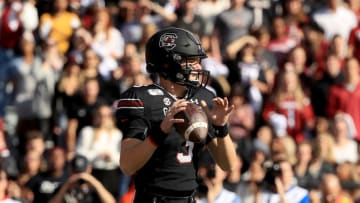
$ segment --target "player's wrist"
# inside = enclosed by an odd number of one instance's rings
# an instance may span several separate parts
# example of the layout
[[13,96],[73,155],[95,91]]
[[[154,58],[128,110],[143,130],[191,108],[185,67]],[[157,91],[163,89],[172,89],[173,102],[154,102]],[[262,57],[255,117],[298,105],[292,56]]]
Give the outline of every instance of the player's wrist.
[[226,124],[222,126],[213,125],[214,133],[215,137],[219,138],[223,138],[228,135],[229,131],[229,127],[228,124]]
[[152,143],[156,146],[162,145],[165,140],[168,134],[163,131],[160,126],[161,125],[153,125],[150,129],[148,133],[149,138],[151,142]]

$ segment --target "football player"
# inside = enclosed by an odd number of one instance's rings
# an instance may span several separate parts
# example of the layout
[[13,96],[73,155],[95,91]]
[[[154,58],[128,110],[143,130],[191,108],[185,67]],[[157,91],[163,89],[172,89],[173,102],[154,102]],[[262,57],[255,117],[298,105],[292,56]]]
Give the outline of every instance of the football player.
[[[135,184],[136,190],[134,203],[152,203],[156,202],[177,203],[184,203],[195,202],[194,195],[197,185],[197,161],[199,153],[206,145],[221,169],[228,171],[232,170],[236,155],[232,141],[228,133],[228,118],[234,107],[230,105],[228,99],[217,97],[205,87],[210,73],[202,69],[200,64],[202,59],[207,56],[197,38],[190,32],[181,28],[170,27],[156,32],[147,42],[145,55],[146,59],[147,71],[158,76],[157,82],[147,86],[135,86],[128,89],[114,105],[119,126],[124,134],[121,149],[120,166],[123,172],[128,175],[135,175]],[[184,121],[184,119],[174,118],[177,113],[185,109],[189,102],[202,106],[207,114],[209,122],[207,141],[195,143],[185,139],[177,133],[173,125]]]

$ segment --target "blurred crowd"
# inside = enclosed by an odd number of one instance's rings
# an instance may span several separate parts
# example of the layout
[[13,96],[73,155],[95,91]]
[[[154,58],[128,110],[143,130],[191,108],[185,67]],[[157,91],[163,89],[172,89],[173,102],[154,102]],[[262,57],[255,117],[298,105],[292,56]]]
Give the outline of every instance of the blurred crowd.
[[[188,29],[197,35],[208,55],[202,62],[203,68],[211,71],[211,78],[207,87],[220,97],[227,96],[236,107],[230,118],[230,134],[237,148],[238,160],[238,169],[227,175],[211,162],[205,151],[199,169],[200,183],[198,201],[211,202],[223,189],[235,195],[242,203],[281,202],[297,202],[296,195],[303,194],[313,203],[360,202],[360,0],[119,0],[0,0],[0,201],[29,202],[128,202],[133,192],[132,178],[122,174],[119,168],[120,143],[123,133],[117,128],[111,105],[129,86],[152,84],[152,76],[146,72],[144,50],[147,39],[162,27],[173,26]],[[296,187],[300,192],[289,192]],[[216,202],[226,203],[223,199]]]

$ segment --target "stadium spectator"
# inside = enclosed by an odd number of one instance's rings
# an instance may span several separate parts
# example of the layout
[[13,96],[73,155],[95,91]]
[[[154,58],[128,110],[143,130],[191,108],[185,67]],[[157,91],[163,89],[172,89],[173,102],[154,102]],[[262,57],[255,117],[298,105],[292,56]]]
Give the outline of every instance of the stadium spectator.
[[332,119],[335,115],[339,111],[349,114],[352,118],[356,129],[353,139],[360,140],[360,117],[358,113],[356,113],[360,111],[359,107],[360,107],[359,103],[360,99],[358,95],[360,90],[360,66],[358,61],[354,58],[350,58],[346,60],[344,70],[345,78],[344,82],[339,85],[331,87],[329,91],[329,94],[327,102],[327,116]]
[[262,164],[255,161],[254,161],[250,163],[249,171],[248,169],[247,173],[247,177],[243,176],[241,181],[239,185],[238,185],[236,189],[236,193],[238,194],[242,201],[242,203],[249,203],[260,202],[264,201],[262,196],[263,192],[263,179],[265,175],[265,172],[263,166],[262,168]]
[[99,57],[100,62],[98,70],[102,77],[106,80],[110,79],[111,72],[119,66],[118,61],[120,60],[124,53],[125,42],[123,37],[120,31],[114,26],[110,12],[107,8],[103,8],[96,11],[96,17],[92,26],[91,32],[93,36],[91,43],[92,49],[96,52]]
[[15,0],[17,1],[9,0],[2,0],[2,5],[0,9],[1,22],[0,29],[0,58],[1,66],[4,67],[8,61],[12,59],[15,55],[15,49],[22,36],[23,32],[23,24],[21,21],[21,11],[23,5],[21,1]]
[[[219,56],[219,60],[228,61],[227,48],[229,45],[237,40],[241,40],[241,37],[245,36],[249,33],[253,23],[253,14],[249,8],[245,7],[245,0],[231,0],[230,8],[220,13],[216,16],[214,24],[213,45],[212,45],[215,57]],[[237,21],[232,20],[237,18]]]
[[282,160],[287,158],[286,149],[283,142],[282,141],[280,137],[275,137],[271,140],[270,147],[270,156],[271,154],[269,161],[271,161]]
[[315,149],[317,149],[319,154],[319,158],[327,162],[332,165],[335,164],[334,149],[335,141],[333,135],[329,133],[320,133],[322,134],[317,134],[317,135],[314,140]]
[[63,70],[61,75],[57,81],[55,87],[55,91],[54,95],[52,99],[52,129],[55,136],[54,139],[55,144],[65,146],[65,140],[64,136],[68,126],[68,118],[66,113],[71,105],[73,98],[80,90],[82,86],[84,80],[82,74],[81,66],[70,59],[66,64],[64,64]]
[[282,144],[284,147],[284,151],[285,159],[289,161],[292,165],[293,166],[296,162],[297,161],[296,156],[296,151],[299,144],[295,142],[295,141],[292,137],[288,136],[282,136],[284,137],[280,137],[279,140]]
[[202,187],[204,187],[204,190],[198,190],[197,194],[199,199],[197,202],[202,203],[221,203],[225,202],[230,203],[241,203],[240,197],[234,192],[225,189],[223,184],[225,179],[226,179],[227,173],[220,168],[210,157],[204,155],[202,156],[206,156],[201,159],[206,159],[199,163],[199,178],[203,180]]
[[42,168],[43,159],[42,155],[37,152],[33,150],[26,152],[24,157],[22,160],[20,167],[20,171],[18,176],[16,180],[21,190],[21,195],[23,199],[29,201],[29,202],[33,202],[34,198],[34,194],[33,193],[27,185],[31,179],[37,175],[41,172],[43,172],[41,168]]
[[[265,77],[264,68],[259,61],[257,61],[255,49],[255,44],[250,43],[246,43],[238,52],[238,56],[235,61],[236,63],[236,70],[230,72],[229,74],[233,76],[236,81],[240,81],[242,86],[245,88],[245,91],[250,103],[257,116],[260,112],[263,106],[263,95],[268,89]],[[230,81],[231,84],[235,81]]]
[[328,52],[329,43],[326,39],[324,35],[324,31],[319,25],[312,21],[311,20],[308,24],[303,27],[305,37],[303,43],[304,44],[307,55],[307,59],[308,59],[307,63],[309,67],[312,67],[313,71],[312,77],[313,76],[314,81],[321,79],[323,76],[324,71],[325,67],[325,62],[324,58],[327,56]]
[[342,85],[344,78],[344,71],[343,73],[340,60],[335,54],[329,53],[324,61],[326,61],[326,66],[325,64],[323,76],[320,79],[313,81],[312,85],[311,94],[311,100],[315,115],[319,117],[326,117],[327,105],[329,98],[329,91],[332,86]]
[[124,71],[124,75],[120,78],[119,82],[120,84],[121,92],[123,92],[129,88],[135,85],[147,85],[152,83],[152,81],[147,74],[145,74],[143,69],[142,66],[142,61],[140,56],[138,55],[133,55],[122,59],[122,65],[121,69]]
[[142,37],[143,26],[146,25],[141,23],[141,15],[139,15],[140,7],[142,7],[135,3],[137,2],[127,1],[120,1],[119,6],[121,21],[117,26],[122,34],[123,37],[125,42],[125,46],[128,44],[138,44]]
[[[268,132],[266,132],[267,130],[267,126],[261,126],[256,135],[256,138],[252,140],[252,144],[251,142],[252,147],[250,155],[250,163],[254,161],[259,162],[257,163],[263,164],[269,160],[270,156],[270,143],[267,144],[266,137],[269,136]],[[245,170],[246,169],[242,170],[245,171]]]
[[120,180],[120,170],[119,165],[120,149],[122,137],[122,133],[115,125],[115,121],[110,106],[105,105],[101,105],[96,108],[93,125],[89,126],[86,126],[80,130],[78,139],[76,145],[76,153],[86,157],[90,164],[92,169],[92,175],[101,182],[110,193],[116,198],[118,198],[118,188]]
[[346,58],[348,54],[347,51],[347,43],[341,35],[335,34],[331,40],[330,39],[329,46],[329,53],[332,53],[336,55],[340,60],[342,65],[343,65]]
[[214,1],[206,0],[199,0],[198,5],[196,9],[196,13],[204,19],[205,23],[205,27],[204,31],[205,35],[210,35],[213,33],[215,20],[217,15],[223,12],[229,8],[230,6],[230,0],[218,0]]
[[99,95],[100,88],[98,80],[95,78],[89,78],[84,81],[84,84],[79,93],[75,95],[68,109],[67,115],[68,119],[68,125],[66,135],[66,143],[67,157],[69,161],[74,157],[75,153],[75,149],[76,143],[77,138],[81,129],[86,126],[91,125],[94,119],[96,109],[100,104],[104,103],[103,99]]
[[0,202],[3,203],[21,203],[21,201],[17,200],[15,200],[19,198],[19,192],[13,193],[15,192],[14,190],[20,191],[17,189],[19,189],[15,182],[11,180],[9,180],[7,167],[2,161],[0,164]]
[[11,63],[12,75],[12,79],[15,85],[13,93],[14,95],[14,104],[18,118],[16,133],[21,144],[24,140],[25,133],[29,130],[40,130],[47,141],[51,141],[50,124],[52,114],[51,101],[54,94],[54,90],[56,81],[56,72],[54,69],[47,65],[46,61],[42,60],[41,56],[36,54],[35,51],[36,42],[32,33],[25,32],[20,42],[21,46],[21,55],[15,58]]
[[[304,93],[301,86],[298,76],[294,70],[289,70],[281,74],[279,79],[279,83],[272,97],[265,105],[262,115],[265,121],[276,125],[280,124],[286,126],[286,134],[292,137],[298,143],[306,139],[308,135],[305,135],[314,128],[315,123],[315,119],[312,106],[308,97]],[[278,117],[282,117],[285,116],[285,119],[283,119],[282,123],[278,123],[281,121]]]
[[70,166],[71,174],[67,180],[61,184],[55,192],[54,196],[49,200],[49,203],[59,203],[64,202],[68,203],[75,202],[91,202],[114,203],[116,202],[112,196],[110,192],[108,192],[101,182],[91,175],[91,166],[85,156],[76,155],[72,161]]
[[288,31],[290,36],[295,38],[299,42],[303,41],[304,37],[304,30],[302,29],[304,25],[308,23],[310,17],[306,15],[304,8],[304,1],[300,0],[288,0],[290,1],[285,1],[284,10],[284,16]]
[[348,161],[352,163],[356,163],[359,159],[357,143],[353,140],[355,133],[356,135],[356,130],[353,122],[351,117],[347,114],[343,113],[337,113],[334,118],[334,130],[333,134],[335,139],[334,148],[334,153],[335,163],[340,164],[346,161]]
[[47,66],[48,68],[53,70],[56,74],[56,79],[57,81],[59,77],[66,59],[65,58],[63,54],[59,51],[57,47],[57,43],[54,39],[50,38],[49,39],[45,39],[47,40],[43,42],[41,47],[41,51],[43,51],[42,55],[44,62],[44,66]]
[[268,50],[272,52],[275,56],[277,61],[277,64],[280,68],[281,69],[286,61],[286,58],[288,54],[294,47],[300,43],[297,39],[290,35],[289,36],[289,32],[287,29],[285,19],[281,18],[283,17],[277,16],[279,17],[275,17],[272,19],[271,30],[271,38],[267,47]]
[[66,161],[66,154],[64,149],[58,147],[54,147],[49,151],[49,155],[47,159],[48,167],[46,171],[35,176],[30,179],[27,185],[28,188],[30,188],[34,195],[34,202],[47,202],[53,197],[54,193],[59,186],[66,181],[69,175],[65,165]]
[[202,40],[205,35],[206,27],[205,21],[201,16],[196,13],[196,10],[199,6],[199,0],[180,0],[181,4],[179,6],[175,11],[175,12],[177,16],[177,20],[171,25],[173,26],[181,28],[186,29],[197,35],[201,42],[204,40]]
[[357,175],[354,170],[355,170],[355,164],[347,161],[337,165],[336,169],[336,173],[335,173],[338,178],[343,189],[343,192],[348,194],[352,198],[355,193],[353,192],[356,192],[360,187],[359,177]]
[[331,146],[333,146],[333,143],[332,135],[324,133],[318,133],[315,138],[311,141],[311,158],[310,162],[308,166],[308,172],[312,178],[311,183],[309,186],[311,191],[312,190],[317,190],[321,180],[321,178],[324,174],[329,173],[333,173],[335,172],[335,168],[333,164],[333,151]]
[[313,185],[314,181],[313,178],[310,173],[309,169],[312,159],[312,146],[310,142],[308,142],[304,141],[298,145],[296,155],[297,160],[294,166],[294,173],[297,180],[299,186],[303,187],[310,190],[312,188],[317,186],[318,185]]
[[237,146],[237,152],[238,156],[240,156],[242,163],[241,173],[243,173],[247,171],[249,167],[251,162],[256,161],[262,164],[265,161],[270,158],[270,145],[272,141],[273,137],[273,132],[272,128],[266,125],[262,125],[256,130],[254,130],[255,135],[254,139],[252,135],[236,140],[235,139]]
[[[294,173],[291,165],[289,161],[284,160],[280,160],[275,162],[273,166],[265,176],[265,181],[269,182],[269,188],[264,196],[265,202],[273,203],[277,202],[284,203],[310,203],[309,192],[305,189],[295,184],[294,183]],[[267,179],[268,177],[266,175],[270,176],[268,181]]]
[[342,190],[339,179],[336,175],[332,174],[325,174],[322,179],[321,186],[322,198],[322,202],[327,203],[339,203],[343,202],[352,203],[351,197]]
[[[106,80],[102,74],[101,74],[99,69],[100,69],[101,58],[99,54],[92,48],[88,47],[90,48],[85,49],[83,53],[84,61],[81,65],[81,79],[85,80],[82,82],[82,86],[84,81],[92,78],[97,80],[99,84],[99,88],[100,90],[104,89],[108,89],[110,91],[101,91],[99,92],[100,96],[107,102],[110,103],[114,100],[113,95],[118,95],[119,90],[117,89],[110,89],[110,84],[109,80]],[[117,68],[113,70],[111,71],[114,72]]]
[[83,53],[85,52],[88,47],[89,49],[92,40],[92,36],[89,30],[88,30],[83,27],[78,27],[74,32],[72,36],[69,49],[66,55],[68,61],[66,62],[72,61],[79,64],[83,64],[85,60],[85,57]]
[[272,71],[277,72],[279,68],[278,67],[276,58],[273,52],[268,49],[268,46],[270,42],[271,38],[271,33],[268,27],[263,26],[251,32],[251,35],[255,37],[257,41],[255,48],[256,48],[256,55],[257,61],[259,61],[264,68],[267,69],[274,70]]
[[39,33],[40,38],[45,41],[50,40],[54,40],[57,48],[63,56],[68,51],[70,44],[70,40],[74,30],[78,28],[81,24],[80,20],[77,14],[72,12],[68,10],[69,8],[69,0],[54,0],[51,5],[51,11],[41,14],[40,18]]
[[299,78],[301,83],[302,89],[303,89],[305,94],[309,97],[313,94],[311,94],[312,74],[313,74],[311,69],[307,66],[307,56],[305,48],[301,45],[298,45],[289,51],[287,58],[287,62],[290,62],[293,66],[293,68],[298,75]]
[[140,18],[142,23],[146,24],[150,23],[150,24],[154,23],[157,27],[162,28],[163,28],[170,25],[177,20],[177,16],[175,13],[175,11],[177,7],[180,2],[176,0],[156,1],[145,0],[141,0],[140,2],[139,0],[140,12]]
[[352,28],[356,26],[358,22],[357,18],[353,11],[343,6],[341,1],[335,0],[326,0],[327,3],[317,10],[314,13],[311,17],[324,31],[325,37],[329,42],[334,36],[334,35],[338,34],[343,37],[343,38],[347,43],[349,35]]
[[235,105],[235,108],[229,119],[230,133],[231,138],[236,142],[240,139],[244,137],[250,137],[252,132],[255,127],[255,113],[253,108],[250,104],[247,98],[248,98],[245,91],[243,86],[239,83],[234,83],[231,89],[230,100],[231,104]]

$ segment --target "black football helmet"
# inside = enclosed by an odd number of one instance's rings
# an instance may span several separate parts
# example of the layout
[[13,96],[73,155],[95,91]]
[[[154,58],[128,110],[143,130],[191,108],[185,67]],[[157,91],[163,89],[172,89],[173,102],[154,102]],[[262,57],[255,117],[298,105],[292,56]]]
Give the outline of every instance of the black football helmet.
[[194,70],[190,61],[196,60],[200,63],[201,59],[206,58],[207,56],[198,39],[190,32],[184,29],[172,27],[170,27],[159,31],[152,36],[148,41],[146,45],[146,51],[145,53],[146,57],[147,71],[150,73],[157,73],[166,79],[170,80],[178,84],[190,87],[206,86],[209,76],[209,71],[203,70]]

